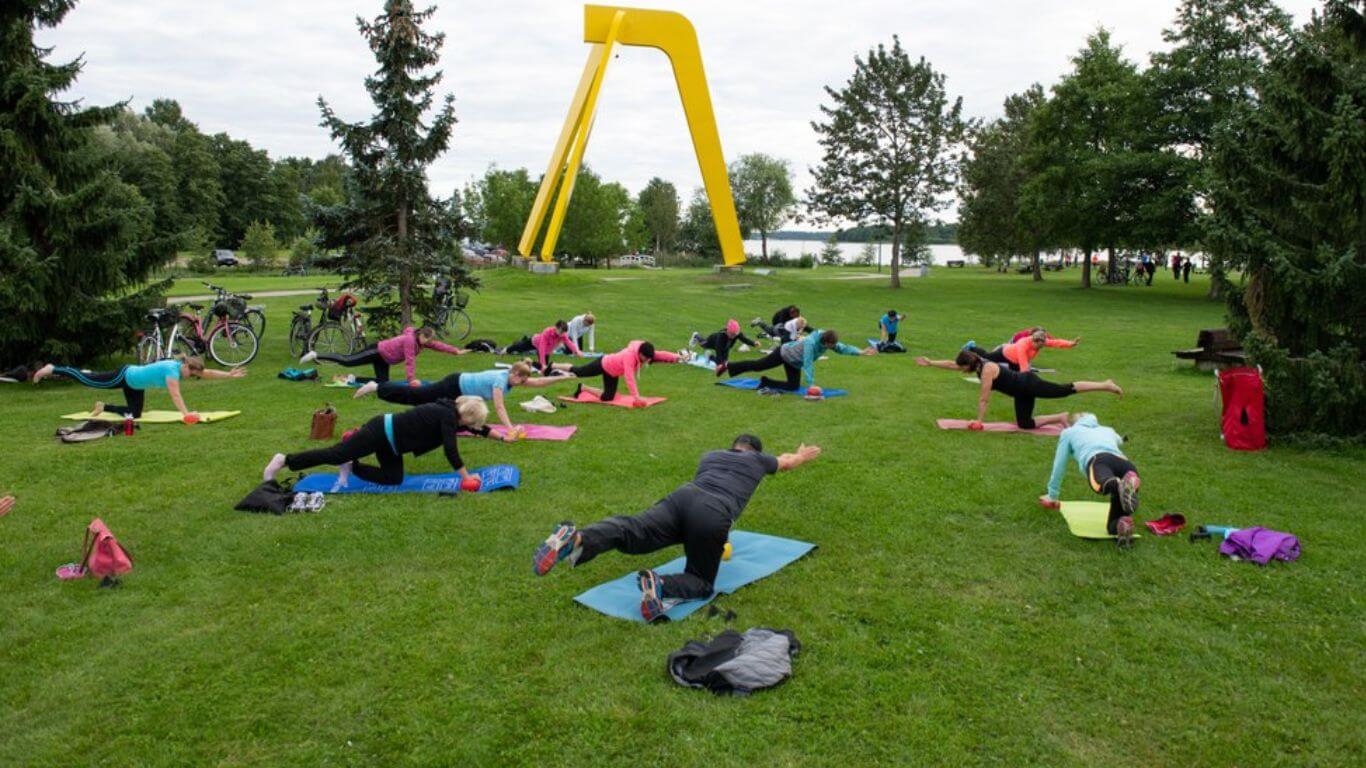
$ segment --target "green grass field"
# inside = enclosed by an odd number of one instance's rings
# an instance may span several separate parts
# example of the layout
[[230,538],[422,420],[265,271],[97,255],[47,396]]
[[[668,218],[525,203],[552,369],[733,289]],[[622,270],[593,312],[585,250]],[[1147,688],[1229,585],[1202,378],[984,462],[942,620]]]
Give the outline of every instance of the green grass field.
[[[518,492],[474,497],[336,497],[319,515],[265,516],[232,511],[274,451],[305,448],[311,410],[332,400],[349,427],[387,406],[274,375],[290,362],[283,337],[294,298],[271,299],[266,346],[246,380],[186,384],[190,407],[245,411],[221,425],[146,427],[135,437],[64,446],[51,438],[59,414],[89,406],[97,393],[61,382],[0,388],[10,435],[0,459],[0,485],[21,497],[0,529],[0,765],[962,765],[1361,765],[1366,758],[1366,571],[1360,496],[1366,451],[1284,448],[1241,454],[1221,446],[1212,376],[1174,365],[1170,350],[1191,346],[1198,329],[1222,325],[1222,307],[1204,300],[1206,284],[1176,285],[1164,271],[1153,288],[1077,289],[1075,272],[1035,285],[1025,277],[940,269],[894,293],[880,280],[839,280],[827,269],[721,279],[699,272],[570,272],[555,278],[491,271],[470,305],[476,336],[506,341],[587,308],[600,317],[599,348],[645,337],[676,350],[694,329],[710,333],[732,316],[744,322],[794,300],[813,321],[861,344],[888,307],[909,313],[902,332],[912,355],[833,359],[817,366],[818,383],[848,388],[852,396],[820,403],[729,391],[692,366],[657,366],[644,376],[643,391],[670,399],[647,412],[579,406],[534,420],[581,427],[571,443],[465,443],[470,464],[516,462],[525,480]],[[748,699],[724,699],[673,685],[663,667],[668,652],[726,627],[701,613],[674,625],[644,626],[607,618],[571,602],[587,587],[674,557],[605,555],[583,568],[533,577],[529,556],[556,521],[637,512],[691,476],[697,457],[743,431],[757,432],[774,452],[813,442],[826,451],[815,464],[764,481],[738,527],[816,542],[814,554],[718,603],[738,614],[732,626],[789,628],[805,645],[790,682]],[[977,390],[955,374],[914,366],[915,353],[948,358],[968,338],[992,344],[1030,323],[1085,340],[1076,350],[1046,350],[1037,361],[1063,380],[1116,378],[1128,396],[1079,395],[1063,407],[1093,410],[1131,440],[1125,449],[1142,470],[1144,517],[1179,511],[1196,523],[1265,526],[1297,533],[1305,549],[1298,563],[1263,568],[1218,558],[1214,544],[1145,537],[1131,553],[1070,537],[1059,516],[1036,507],[1054,452],[1050,438],[937,431],[935,417],[972,417]],[[137,566],[117,591],[55,580],[53,569],[77,556],[85,523],[99,515],[131,550]],[[422,376],[491,367],[490,357],[423,354]],[[1072,465],[1063,498],[1092,498]],[[408,462],[410,471],[443,471],[439,452]],[[1011,403],[1002,398],[989,413],[1008,420]],[[163,393],[150,394],[149,407],[170,407]]]

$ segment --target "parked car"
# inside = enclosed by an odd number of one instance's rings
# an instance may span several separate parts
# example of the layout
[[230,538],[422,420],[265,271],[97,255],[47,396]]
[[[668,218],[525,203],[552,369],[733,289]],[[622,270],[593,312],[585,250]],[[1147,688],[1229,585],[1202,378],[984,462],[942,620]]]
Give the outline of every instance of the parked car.
[[217,249],[212,252],[212,256],[215,266],[220,267],[234,267],[238,265],[238,262],[233,251],[224,249]]

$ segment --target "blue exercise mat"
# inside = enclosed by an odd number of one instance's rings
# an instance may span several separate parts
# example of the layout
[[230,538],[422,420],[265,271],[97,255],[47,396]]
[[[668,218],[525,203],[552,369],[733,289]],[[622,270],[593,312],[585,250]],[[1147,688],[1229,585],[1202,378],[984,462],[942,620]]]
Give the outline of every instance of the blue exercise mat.
[[[722,562],[714,586],[716,591],[709,598],[680,601],[666,601],[671,604],[664,614],[670,620],[681,620],[706,605],[719,594],[731,594],[746,585],[768,576],[809,553],[816,545],[791,539],[750,532],[733,530],[730,535],[733,553],[730,560]],[[576,602],[610,616],[645,623],[640,611],[641,594],[635,571],[593,588],[575,597]],[[653,570],[660,575],[683,573],[686,557],[679,557]]]
[[[294,492],[314,492],[352,494],[357,493],[381,494],[416,493],[460,493],[460,474],[453,473],[407,475],[399,485],[382,485],[369,482],[352,476],[345,488],[334,489],[337,479],[337,473],[324,473],[305,475],[294,487]],[[480,476],[482,483],[479,494],[506,489],[516,489],[520,482],[520,470],[514,465],[497,465],[470,471]]]
[[[718,381],[716,385],[745,390],[758,390],[760,386],[760,380],[751,378],[743,377]],[[841,389],[823,389],[823,396],[827,398],[845,396],[848,391]],[[805,396],[806,388],[800,388],[796,390],[776,390],[784,394],[799,395]]]

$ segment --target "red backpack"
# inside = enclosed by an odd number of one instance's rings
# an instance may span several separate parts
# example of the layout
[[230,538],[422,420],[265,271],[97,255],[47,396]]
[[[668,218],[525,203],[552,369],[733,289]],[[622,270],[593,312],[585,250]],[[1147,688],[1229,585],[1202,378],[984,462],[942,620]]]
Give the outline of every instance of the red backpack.
[[99,577],[116,577],[131,570],[132,564],[131,558],[102,520],[96,518],[88,525],[83,546],[83,555],[81,563],[89,573]]
[[1223,406],[1221,422],[1222,437],[1229,448],[1236,450],[1258,451],[1266,447],[1263,382],[1259,370],[1247,367],[1238,367],[1218,372],[1217,377]]

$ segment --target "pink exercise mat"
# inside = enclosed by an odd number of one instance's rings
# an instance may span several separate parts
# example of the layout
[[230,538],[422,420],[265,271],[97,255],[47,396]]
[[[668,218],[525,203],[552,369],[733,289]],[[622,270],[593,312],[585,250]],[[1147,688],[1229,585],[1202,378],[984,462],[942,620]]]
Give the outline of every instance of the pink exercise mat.
[[[1058,436],[1064,428],[1060,424],[1049,424],[1026,430],[1019,427],[1015,423],[1003,422],[984,422],[984,432],[1019,432],[1047,436]],[[967,430],[970,422],[966,420],[956,419],[938,419],[936,423],[940,429],[949,430]]]
[[[530,424],[521,424],[517,425],[525,434],[525,440],[563,442],[568,440],[577,432],[577,426],[561,426]],[[493,436],[501,439],[507,430],[501,425],[489,425]]]
[[560,396],[559,399],[566,402],[590,404],[600,404],[627,408],[636,407],[649,407],[663,402],[668,398],[662,397],[641,397],[642,406],[633,406],[633,402],[637,399],[626,393],[618,393],[612,401],[602,401],[596,392],[586,389],[576,397]]

